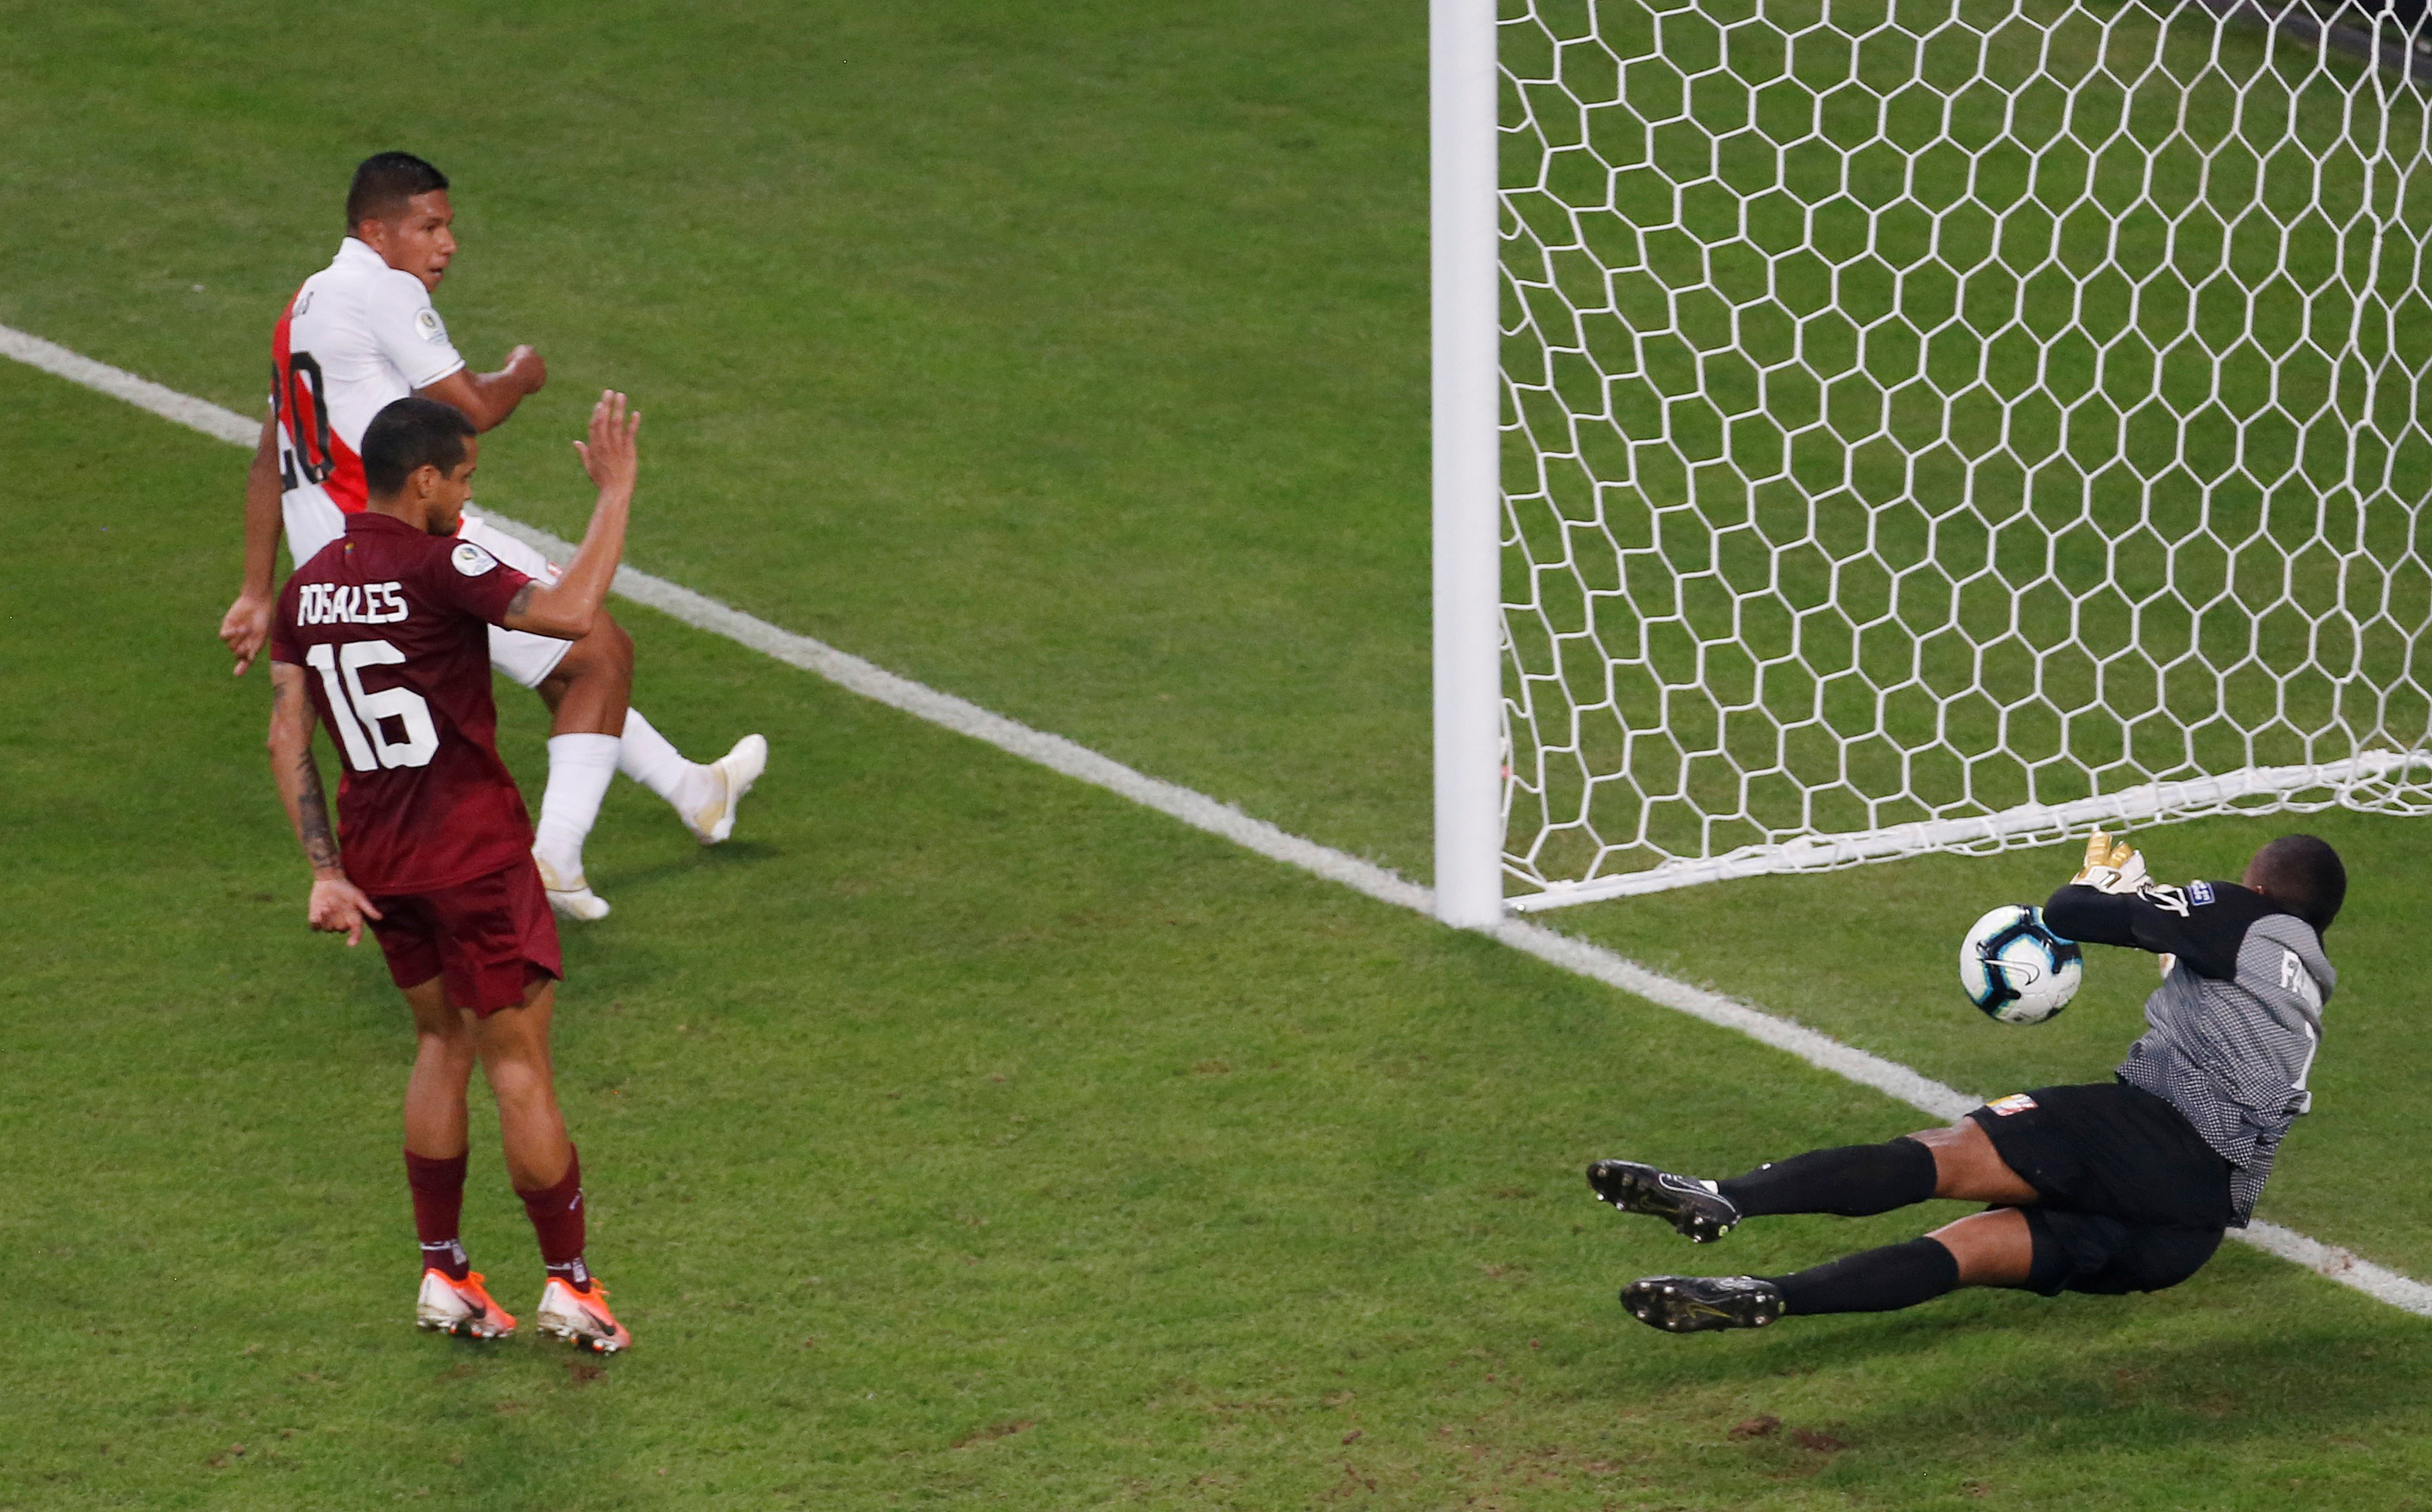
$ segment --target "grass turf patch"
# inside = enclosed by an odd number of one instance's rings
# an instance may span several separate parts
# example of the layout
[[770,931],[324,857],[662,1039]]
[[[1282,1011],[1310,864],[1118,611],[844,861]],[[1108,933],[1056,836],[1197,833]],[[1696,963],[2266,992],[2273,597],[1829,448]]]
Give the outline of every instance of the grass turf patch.
[[[368,152],[408,145],[452,176],[463,251],[436,298],[462,349],[481,367],[529,340],[550,361],[553,383],[484,445],[484,479],[519,479],[498,507],[578,535],[589,496],[562,462],[600,386],[629,389],[650,419],[650,492],[633,521],[635,563],[992,707],[1367,850],[1403,845],[1425,766],[1425,35],[1408,17],[1374,5],[1308,10],[943,4],[797,10],[743,4],[625,7],[610,24],[577,6],[390,9],[276,4],[232,12],[174,1],[107,13],[34,9],[13,16],[0,95],[14,167],[0,187],[0,319],[251,414],[260,412],[270,328],[286,298],[336,250],[346,176]],[[312,67],[268,67],[309,35]]]
[[[12,1407],[0,1420],[0,1505],[295,1506],[439,1496],[496,1506],[1018,1504],[1750,1505],[2179,1504],[2196,1476],[2213,1505],[2407,1504],[2432,1392],[2409,1319],[2264,1258],[2233,1250],[2188,1285],[2149,1300],[1964,1296],[1899,1319],[1819,1319],[1765,1335],[1678,1341],[1630,1325],[1610,1296],[1628,1276],[1704,1260],[1773,1271],[1913,1232],[1936,1215],[1759,1225],[1709,1252],[1584,1201],[1584,1159],[1654,1145],[1703,1168],[1907,1127],[1914,1116],[1769,1051],[1289,871],[648,614],[633,616],[652,656],[640,696],[690,738],[750,713],[780,753],[736,842],[704,853],[636,789],[618,789],[592,852],[616,916],[570,938],[559,1074],[591,1179],[596,1257],[640,1342],[605,1363],[521,1340],[493,1349],[418,1336],[407,1324],[413,1261],[395,1123],[410,1036],[378,962],[301,931],[301,875],[258,755],[262,684],[228,680],[204,635],[229,547],[190,501],[227,467],[227,452],[36,375],[9,371],[0,399],[35,423],[12,457],[42,575],[11,596],[29,676],[8,683],[6,815],[15,846],[0,905],[44,927],[8,938],[0,1011],[19,1096],[0,1109],[1,1244],[26,1260]],[[466,1235],[511,1309],[538,1280],[482,1120]],[[506,689],[509,754],[535,771],[536,706]]]
[[[1009,1502],[1604,1505],[2404,1504],[2422,1476],[2419,1324],[2243,1251],[2154,1300],[1956,1299],[1912,1316],[1685,1342],[1624,1327],[1609,1293],[1630,1275],[1697,1263],[1784,1269],[1936,1219],[1789,1220],[1695,1252],[1588,1207],[1577,1166],[1623,1151],[1714,1169],[1912,1127],[1916,1115],[1759,1050],[1325,888],[642,613],[641,704],[696,751],[762,724],[780,754],[740,841],[707,854],[621,787],[593,853],[618,916],[573,942],[563,1074],[598,1190],[599,1256],[643,1346],[596,1377],[527,1345],[488,1353],[414,1336],[393,1110],[408,1048],[378,964],[302,935],[296,864],[259,759],[262,686],[228,682],[208,632],[234,582],[235,451],[12,370],[10,661],[0,742],[10,847],[4,1004],[16,1097],[0,1115],[8,1250],[29,1260],[23,1367],[0,1427],[0,1505],[348,1504],[430,1489],[499,1506]],[[0,318],[247,409],[272,313],[331,247],[343,176],[363,152],[407,143],[457,174],[468,251],[440,303],[476,360],[535,339],[559,378],[485,453],[485,498],[570,532],[585,496],[562,450],[593,387],[627,383],[654,417],[637,561],[1337,844],[1425,870],[1421,38],[1412,18],[1359,12],[663,12],[213,10],[12,13]],[[2041,896],[2071,863],[2039,853],[1751,882],[1559,916],[1553,920],[1984,1091],[2103,1072],[2133,1030],[2143,964],[2104,956],[2068,1017],[2025,1036],[1978,1022],[1947,981],[1959,930],[1989,902]],[[2264,1211],[2426,1273],[2413,1153],[2412,828],[2345,818],[2330,829],[2358,874],[2314,1116],[2293,1136]],[[489,1166],[467,1223],[511,1309],[532,1284],[519,1217]],[[2158,834],[2161,871],[2230,875],[2264,825]],[[532,702],[506,693],[510,760],[539,771]],[[448,59],[442,116],[398,56]],[[314,71],[262,65],[310,33]]]

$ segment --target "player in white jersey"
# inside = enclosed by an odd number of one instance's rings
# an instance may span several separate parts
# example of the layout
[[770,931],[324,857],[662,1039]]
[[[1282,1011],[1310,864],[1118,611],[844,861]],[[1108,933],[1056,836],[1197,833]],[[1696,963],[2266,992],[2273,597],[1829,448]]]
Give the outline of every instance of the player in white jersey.
[[[358,167],[347,203],[349,233],[329,267],[308,278],[280,316],[273,341],[272,407],[247,482],[245,582],[220,629],[242,676],[265,644],[274,599],[275,546],[282,526],[292,562],[300,564],[345,532],[346,517],[364,509],[366,493],[359,445],[371,419],[394,400],[414,395],[453,404],[481,431],[498,425],[547,380],[546,367],[532,347],[517,346],[498,372],[475,375],[458,353],[430,298],[455,253],[447,178],[427,162],[403,153],[382,153]],[[582,848],[609,783],[618,769],[660,794],[703,844],[718,844],[732,832],[736,807],[766,764],[766,740],[749,734],[716,764],[691,764],[628,702],[633,668],[631,639],[603,613],[592,633],[574,643],[493,628],[489,644],[494,669],[540,694],[552,712],[549,777],[533,849],[552,905],[566,918],[600,918],[609,911],[584,880]],[[529,576],[553,581],[558,570],[537,550],[466,510],[460,534]]]

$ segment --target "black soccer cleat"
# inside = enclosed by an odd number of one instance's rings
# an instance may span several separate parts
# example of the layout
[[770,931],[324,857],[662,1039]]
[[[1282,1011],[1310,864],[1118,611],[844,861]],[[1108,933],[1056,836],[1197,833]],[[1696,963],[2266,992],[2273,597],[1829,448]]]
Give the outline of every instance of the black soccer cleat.
[[1736,1205],[1700,1182],[1639,1163],[1608,1159],[1593,1163],[1586,1175],[1597,1198],[1623,1212],[1644,1214],[1663,1218],[1697,1243],[1710,1243],[1730,1232],[1742,1218]]
[[1783,1314],[1783,1297],[1772,1282],[1744,1275],[1728,1277],[1654,1276],[1634,1281],[1620,1292],[1621,1302],[1635,1318],[1649,1326],[1679,1334],[1725,1329],[1764,1327]]

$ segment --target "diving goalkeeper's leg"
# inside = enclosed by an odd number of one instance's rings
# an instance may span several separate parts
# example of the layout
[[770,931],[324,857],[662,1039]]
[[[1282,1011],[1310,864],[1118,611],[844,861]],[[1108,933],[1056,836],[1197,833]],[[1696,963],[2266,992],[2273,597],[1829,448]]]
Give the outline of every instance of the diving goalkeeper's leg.
[[1765,1326],[1783,1316],[1903,1310],[1964,1286],[2021,1286],[2030,1285],[2035,1260],[2034,1234],[2026,1215],[2018,1208],[1999,1208],[1968,1217],[1920,1238],[1861,1252],[1794,1273],[1774,1277],[1653,1276],[1635,1281],[1622,1291],[1620,1300],[1632,1316],[1653,1327],[1677,1333]]
[[1866,1217],[1937,1197],[1993,1202],[2031,1202],[2038,1194],[2004,1163],[1982,1127],[1970,1117],[1946,1128],[1925,1131],[1879,1144],[1840,1147],[1806,1152],[1720,1182],[1696,1179],[1625,1160],[1600,1160],[1588,1168],[1588,1180],[1597,1198],[1622,1211],[1660,1217],[1697,1242],[1712,1242],[1749,1217],[1807,1213]]

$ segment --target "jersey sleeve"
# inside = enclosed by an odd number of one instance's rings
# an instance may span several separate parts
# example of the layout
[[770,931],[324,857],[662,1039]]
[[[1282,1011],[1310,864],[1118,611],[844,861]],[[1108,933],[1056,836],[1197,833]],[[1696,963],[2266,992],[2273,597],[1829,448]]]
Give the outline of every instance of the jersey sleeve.
[[435,555],[424,572],[423,594],[431,602],[495,625],[500,624],[518,590],[534,580],[499,561],[478,544],[460,541],[443,556]]
[[296,580],[292,575],[276,600],[269,644],[269,660],[302,666],[306,653],[297,633],[297,613],[300,596]]
[[392,270],[390,276],[379,279],[364,310],[372,337],[380,351],[413,389],[423,389],[467,365],[452,344],[445,326],[419,279],[407,273]]
[[2113,945],[2176,956],[2200,977],[2227,981],[2237,976],[2237,957],[2248,926],[2272,907],[2259,895],[2233,883],[2214,882],[2177,886],[2153,883],[2132,894],[2108,894],[2089,886],[2067,885],[2053,893],[2044,907],[2044,918],[2053,931],[2081,943]]

